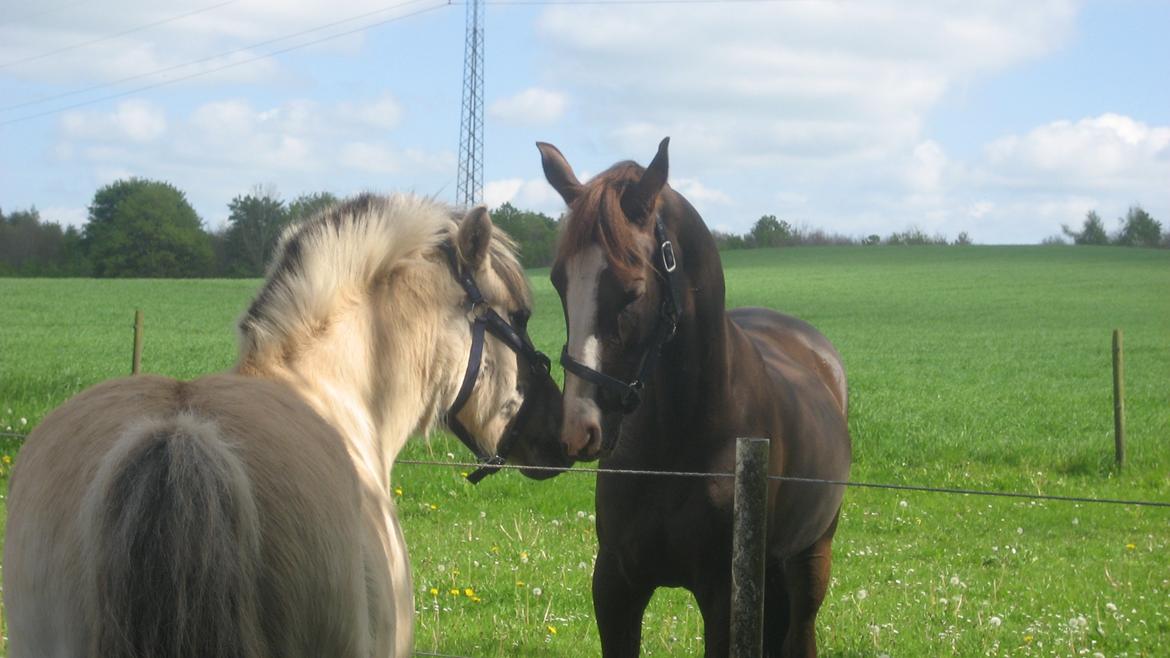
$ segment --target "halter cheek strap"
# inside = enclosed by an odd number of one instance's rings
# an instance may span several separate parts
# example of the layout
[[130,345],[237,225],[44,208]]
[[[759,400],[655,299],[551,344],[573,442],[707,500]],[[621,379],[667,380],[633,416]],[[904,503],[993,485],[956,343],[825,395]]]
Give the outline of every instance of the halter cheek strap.
[[477,285],[469,273],[461,272],[454,246],[444,242],[440,247],[447,255],[453,273],[467,294],[469,308],[476,315],[471,323],[472,341],[468,364],[459,391],[447,414],[447,425],[456,436],[476,457],[481,466],[466,477],[471,483],[476,484],[487,476],[501,470],[531,412],[530,396],[527,396],[499,442],[494,455],[488,455],[456,416],[470,399],[481,368],[486,332],[492,334],[513,351],[525,359],[533,376],[551,379],[549,358],[534,347],[524,327],[516,329],[488,305]]

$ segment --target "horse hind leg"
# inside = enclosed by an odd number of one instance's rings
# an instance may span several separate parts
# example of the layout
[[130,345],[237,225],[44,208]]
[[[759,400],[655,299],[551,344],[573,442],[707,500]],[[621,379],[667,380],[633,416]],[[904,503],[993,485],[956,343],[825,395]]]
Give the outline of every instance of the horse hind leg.
[[815,630],[816,617],[826,595],[830,578],[831,544],[837,521],[836,517],[826,533],[812,545],[784,562],[784,579],[787,590],[789,620],[787,632],[780,655],[784,658],[815,658],[817,654]]

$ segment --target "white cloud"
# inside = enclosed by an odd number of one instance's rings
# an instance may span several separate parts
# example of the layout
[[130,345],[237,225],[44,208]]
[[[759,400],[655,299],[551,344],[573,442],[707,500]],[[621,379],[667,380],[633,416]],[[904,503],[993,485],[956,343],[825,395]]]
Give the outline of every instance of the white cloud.
[[490,208],[494,208],[506,202],[510,203],[519,208],[543,213],[556,218],[564,211],[564,203],[561,198],[543,178],[535,179],[514,178],[489,181],[484,185],[484,196],[486,205]]
[[399,101],[389,94],[385,94],[375,101],[368,103],[342,103],[338,108],[338,113],[341,118],[350,120],[368,127],[386,130],[397,128],[402,120],[404,111]]
[[488,113],[491,117],[515,123],[523,124],[538,123],[545,124],[554,122],[563,116],[567,107],[567,98],[564,93],[538,88],[529,88],[509,97],[497,100],[490,105]]
[[996,173],[1018,179],[1022,176],[1031,181],[1100,188],[1128,185],[1144,186],[1157,182],[1164,186],[1170,179],[1170,126],[1150,126],[1126,116],[1109,113],[1076,121],[1059,121],[1038,127],[1023,135],[1014,135],[1001,138],[988,145],[985,150],[988,164]]
[[40,210],[41,217],[45,221],[57,223],[64,227],[71,227],[81,228],[88,219],[88,209],[83,207],[48,206]]
[[113,142],[127,140],[137,143],[153,142],[163,136],[167,129],[167,121],[163,109],[148,101],[134,99],[120,102],[112,112],[104,114],[98,114],[79,112],[68,112],[61,117],[61,125],[66,138]]
[[697,179],[689,178],[679,178],[671,180],[671,186],[682,194],[695,204],[712,204],[729,205],[733,203],[730,197],[723,191],[706,186]]
[[383,174],[394,174],[402,171],[402,164],[400,158],[386,147],[380,145],[361,142],[354,142],[345,145],[340,154],[339,161],[343,166],[362,171]]
[[[298,43],[283,36],[305,32],[300,41],[317,39],[371,22],[406,13],[402,7],[387,6],[384,0],[308,0],[300,2],[279,2],[275,0],[243,0],[213,7],[207,3],[145,3],[134,0],[104,0],[99,3],[76,3],[68,11],[24,12],[0,24],[0,63],[6,74],[41,82],[105,82],[169,68],[169,76],[183,76],[255,59],[246,65],[233,67],[197,80],[205,82],[237,81],[267,83],[285,78],[280,60],[258,57],[266,52]],[[317,51],[350,53],[363,41],[360,35],[331,40],[312,47]],[[134,82],[141,85],[162,79],[151,77]],[[150,25],[145,29],[123,34],[128,28]],[[215,53],[231,53],[221,58],[209,58]],[[310,30],[331,25],[329,29]]]

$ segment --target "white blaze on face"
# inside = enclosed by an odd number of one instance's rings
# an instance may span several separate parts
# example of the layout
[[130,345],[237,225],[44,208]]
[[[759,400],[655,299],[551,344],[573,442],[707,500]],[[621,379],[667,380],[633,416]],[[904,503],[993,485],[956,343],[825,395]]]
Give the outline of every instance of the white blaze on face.
[[[566,264],[566,307],[568,311],[568,352],[571,358],[591,369],[600,370],[601,364],[600,343],[597,334],[597,307],[600,275],[606,266],[606,260],[601,247],[594,245],[571,257]],[[566,371],[564,395],[564,422],[562,440],[571,455],[578,455],[589,446],[591,429],[600,438],[600,411],[593,398],[594,385]]]

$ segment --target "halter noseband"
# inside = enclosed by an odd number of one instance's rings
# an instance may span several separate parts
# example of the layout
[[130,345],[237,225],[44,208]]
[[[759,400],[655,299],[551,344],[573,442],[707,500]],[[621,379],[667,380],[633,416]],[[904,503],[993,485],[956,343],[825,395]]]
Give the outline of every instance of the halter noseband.
[[459,440],[475,455],[481,466],[465,477],[475,485],[488,475],[498,472],[503,465],[530,413],[532,395],[527,395],[498,445],[494,455],[489,455],[482,449],[462,423],[458,420],[457,415],[469,399],[480,371],[486,330],[500,340],[511,350],[525,359],[532,375],[551,379],[549,358],[534,347],[523,323],[517,329],[496,312],[486,301],[470,273],[461,270],[453,243],[445,242],[439,246],[447,255],[453,275],[467,294],[467,304],[474,317],[471,321],[472,343],[468,364],[461,386],[447,415],[447,424]]
[[[677,263],[672,242],[668,238],[661,216],[656,215],[654,231],[658,247],[657,254],[667,282],[668,294],[664,295],[659,311],[659,318],[653,335],[646,350],[642,355],[636,377],[633,381],[626,382],[594,369],[572,358],[569,353],[567,343],[563,348],[560,361],[565,370],[597,386],[601,394],[601,402],[607,407],[620,409],[624,415],[631,413],[640,405],[644,383],[654,370],[663,347],[675,334],[679,320],[680,306],[679,280],[674,274],[677,268]],[[612,449],[616,436],[605,440],[607,449]]]

